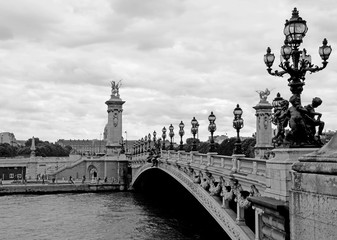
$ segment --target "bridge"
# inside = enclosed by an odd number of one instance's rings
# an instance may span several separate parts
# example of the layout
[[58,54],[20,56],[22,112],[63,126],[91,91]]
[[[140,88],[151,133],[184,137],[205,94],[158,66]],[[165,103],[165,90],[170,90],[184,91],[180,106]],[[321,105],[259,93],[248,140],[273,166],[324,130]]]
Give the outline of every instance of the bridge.
[[231,239],[289,239],[289,220],[287,216],[287,205],[285,201],[277,200],[273,198],[262,196],[268,196],[268,188],[270,191],[271,186],[268,182],[270,171],[266,171],[270,160],[254,158],[247,158],[242,155],[223,156],[212,153],[205,154],[201,154],[195,151],[190,152],[169,150],[161,150],[160,157],[156,163],[149,163],[149,152],[135,153],[132,157],[131,163],[132,173],[132,186],[136,188],[142,180],[142,176],[146,174],[151,174],[151,171],[159,170],[168,175],[178,182],[191,194],[195,197],[224,230]]

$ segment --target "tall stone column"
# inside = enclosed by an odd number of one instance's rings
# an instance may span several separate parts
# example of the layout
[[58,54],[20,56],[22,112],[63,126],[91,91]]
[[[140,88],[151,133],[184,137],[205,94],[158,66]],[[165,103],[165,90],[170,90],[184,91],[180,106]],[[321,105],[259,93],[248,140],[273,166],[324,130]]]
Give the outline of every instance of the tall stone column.
[[123,104],[126,102],[122,100],[119,95],[119,87],[117,83],[117,87],[113,82],[114,86],[113,84],[111,92],[112,93],[110,99],[105,102],[105,103],[108,107],[107,111],[108,113],[108,122],[106,126],[106,141],[107,155],[113,155],[114,152],[118,152],[121,148],[122,130],[122,120]]
[[255,153],[255,157],[260,159],[267,158],[266,153],[266,151],[273,149],[272,142],[272,129],[271,125],[272,105],[267,101],[266,96],[265,98],[261,98],[259,103],[254,107],[253,107],[256,111],[256,138]]

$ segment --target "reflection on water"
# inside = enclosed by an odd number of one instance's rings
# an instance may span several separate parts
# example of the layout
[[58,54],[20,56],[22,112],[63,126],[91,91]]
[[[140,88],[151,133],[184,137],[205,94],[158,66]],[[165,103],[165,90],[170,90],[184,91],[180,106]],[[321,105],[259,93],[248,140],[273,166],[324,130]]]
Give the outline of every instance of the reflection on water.
[[[1,239],[113,239],[148,239],[215,239],[214,236],[210,238],[208,234],[205,234],[208,230],[195,225],[189,217],[196,218],[187,214],[183,214],[181,209],[170,207],[170,204],[158,198],[154,199],[140,193],[126,192],[114,192],[109,193],[62,194],[52,195],[22,195],[4,196],[0,197],[0,214],[1,218],[0,227],[0,233]],[[204,218],[200,217],[197,221],[202,222]],[[177,209],[177,211],[172,211],[172,209]]]

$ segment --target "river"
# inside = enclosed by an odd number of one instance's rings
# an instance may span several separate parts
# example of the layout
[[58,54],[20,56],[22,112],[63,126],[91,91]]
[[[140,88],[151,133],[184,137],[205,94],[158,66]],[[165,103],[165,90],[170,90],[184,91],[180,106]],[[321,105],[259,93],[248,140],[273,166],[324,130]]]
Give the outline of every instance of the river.
[[[180,201],[172,204],[173,199],[151,198],[145,194],[134,192],[114,192],[106,193],[60,194],[52,195],[13,195],[0,197],[0,239],[30,239],[34,240],[45,239],[66,239],[73,240],[78,239],[85,240],[108,239],[119,240],[135,239],[140,240],[144,239],[148,240],[157,239],[163,240],[168,239],[178,239],[182,240],[193,239],[225,239],[218,226],[207,216],[203,213],[199,214],[194,207],[190,208],[185,212],[186,206]],[[173,206],[178,203],[178,207]]]

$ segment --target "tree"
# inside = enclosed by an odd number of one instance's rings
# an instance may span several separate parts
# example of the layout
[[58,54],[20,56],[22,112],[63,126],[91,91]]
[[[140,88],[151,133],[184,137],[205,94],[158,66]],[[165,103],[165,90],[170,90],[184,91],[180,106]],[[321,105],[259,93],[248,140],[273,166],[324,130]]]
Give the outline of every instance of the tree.
[[15,157],[17,154],[18,148],[10,145],[11,144],[5,143],[1,144],[0,145],[0,157]]
[[220,145],[217,151],[219,155],[224,155],[229,156],[233,155],[234,147],[234,145],[236,141],[236,137],[232,137],[224,140]]
[[253,158],[255,157],[255,153],[254,148],[256,144],[256,139],[252,137],[250,138],[246,138],[246,139],[242,141],[242,150],[246,157]]

